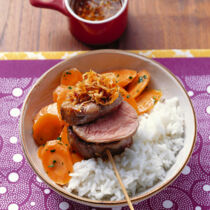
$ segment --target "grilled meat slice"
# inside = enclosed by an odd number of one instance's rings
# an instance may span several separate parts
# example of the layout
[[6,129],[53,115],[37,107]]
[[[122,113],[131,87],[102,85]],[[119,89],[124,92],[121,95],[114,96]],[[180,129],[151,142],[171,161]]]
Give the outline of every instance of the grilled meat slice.
[[73,106],[70,102],[66,101],[62,103],[61,108],[61,113],[62,119],[66,121],[70,125],[80,125],[88,123],[93,121],[99,118],[100,117],[105,115],[117,109],[122,102],[122,97],[120,94],[119,96],[112,104],[106,105],[98,105],[92,102],[86,103],[81,106],[79,105],[81,104],[75,105]]
[[109,143],[125,139],[127,139],[133,135],[136,131],[138,126],[138,116],[135,110],[127,102],[123,101],[117,110],[114,111],[98,119],[91,123],[83,125],[74,125],[73,128],[74,133],[83,140],[87,142],[100,144],[103,143]]
[[71,128],[69,128],[69,134],[68,132],[69,138],[69,140],[71,145],[74,150],[86,159],[97,157],[107,158],[106,151],[107,150],[108,150],[114,155],[122,153],[125,149],[126,148],[131,146],[132,144],[132,137],[130,137],[123,139],[122,140],[108,143],[103,143],[97,144],[99,143],[90,143],[86,142],[81,139],[73,132]]

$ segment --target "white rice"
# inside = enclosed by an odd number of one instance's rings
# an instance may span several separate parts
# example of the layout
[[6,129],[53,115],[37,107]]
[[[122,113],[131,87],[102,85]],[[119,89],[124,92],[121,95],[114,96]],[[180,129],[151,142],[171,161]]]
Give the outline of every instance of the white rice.
[[[139,127],[133,139],[133,145],[123,153],[114,157],[119,172],[125,186],[130,196],[133,196],[151,187],[159,181],[164,179],[169,168],[173,165],[176,160],[176,155],[183,146],[184,142],[184,119],[177,98],[173,98],[162,102],[158,102],[153,109],[150,114],[145,114],[139,117]],[[72,177],[69,183],[65,188],[67,191],[72,192],[80,196],[86,197],[97,200],[119,200],[124,199],[124,195],[116,178],[110,162],[108,161],[104,161],[100,158],[96,159],[84,160],[74,165],[74,172],[70,174]]]

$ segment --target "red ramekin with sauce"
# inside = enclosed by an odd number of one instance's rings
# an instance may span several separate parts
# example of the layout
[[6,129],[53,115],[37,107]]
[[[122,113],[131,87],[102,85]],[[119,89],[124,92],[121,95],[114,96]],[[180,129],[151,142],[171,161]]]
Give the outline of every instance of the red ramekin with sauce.
[[52,9],[56,10],[62,13],[68,17],[69,23],[69,28],[72,34],[79,40],[87,44],[96,45],[108,44],[116,40],[121,36],[125,29],[127,24],[128,8],[128,0],[51,0],[46,2],[46,0],[30,0],[31,4],[36,7]]

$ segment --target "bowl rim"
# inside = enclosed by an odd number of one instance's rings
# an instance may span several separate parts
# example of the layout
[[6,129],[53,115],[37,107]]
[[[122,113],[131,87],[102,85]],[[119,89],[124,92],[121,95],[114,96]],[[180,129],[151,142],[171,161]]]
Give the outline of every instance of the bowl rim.
[[[94,200],[82,197],[72,193],[68,193],[67,191],[63,189],[61,190],[57,188],[56,183],[54,187],[51,183],[50,183],[42,176],[40,170],[37,171],[35,166],[27,151],[25,143],[24,134],[24,129],[23,120],[25,116],[26,105],[29,99],[30,95],[33,90],[42,80],[42,79],[46,77],[49,72],[56,68],[60,65],[67,62],[73,58],[70,58],[65,60],[58,63],[50,68],[43,74],[39,78],[28,93],[25,99],[22,107],[20,121],[19,125],[20,129],[20,136],[22,149],[27,160],[34,172],[54,191],[66,198],[70,200],[84,204],[93,206],[108,207],[122,206],[127,204],[127,200],[111,201]],[[103,53],[110,54],[108,53],[122,54],[128,56],[135,57],[146,62],[152,63],[154,65],[160,68],[174,78],[182,89],[187,97],[188,101],[189,101],[194,119],[194,127],[195,129],[193,137],[193,142],[188,155],[183,165],[179,168],[178,172],[172,178],[151,190],[151,191],[143,193],[140,195],[130,198],[132,202],[136,203],[144,200],[154,195],[162,190],[174,181],[180,174],[188,162],[192,154],[195,145],[197,133],[197,122],[194,108],[193,107],[192,102],[187,92],[182,84],[171,71],[161,64],[153,60],[142,55],[137,54],[121,50],[109,50],[96,50],[84,53],[75,56],[73,57],[81,58],[85,56]]]

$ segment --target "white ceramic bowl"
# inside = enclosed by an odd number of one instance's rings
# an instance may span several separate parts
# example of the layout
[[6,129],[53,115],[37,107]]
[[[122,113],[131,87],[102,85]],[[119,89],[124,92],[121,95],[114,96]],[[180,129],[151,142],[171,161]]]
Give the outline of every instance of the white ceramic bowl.
[[32,131],[33,119],[37,112],[44,106],[52,103],[52,92],[56,87],[59,84],[61,73],[68,68],[75,67],[79,69],[82,72],[88,71],[92,69],[98,72],[114,69],[121,69],[125,68],[138,70],[147,69],[151,75],[151,81],[149,86],[162,90],[164,97],[169,98],[175,96],[179,98],[181,108],[184,112],[185,126],[185,140],[183,149],[179,153],[175,163],[168,172],[164,180],[158,183],[144,192],[136,196],[131,198],[132,202],[136,203],[150,197],[151,196],[160,191],[176,179],[181,172],[191,156],[196,137],[196,119],[192,104],[185,89],[182,85],[171,72],[161,65],[154,61],[145,57],[123,51],[113,50],[99,50],[82,54],[61,62],[54,66],[42,75],[33,87],[26,98],[22,109],[20,129],[22,140],[22,148],[29,163],[33,169],[42,180],[49,185],[50,188],[67,198],[74,201],[92,206],[103,207],[110,207],[126,205],[126,200],[114,201],[98,201],[80,197],[74,194],[66,192],[62,187],[56,184],[48,177],[43,168],[40,160],[37,154],[37,146],[34,141],[32,135]]

